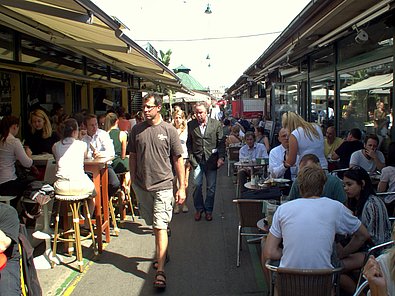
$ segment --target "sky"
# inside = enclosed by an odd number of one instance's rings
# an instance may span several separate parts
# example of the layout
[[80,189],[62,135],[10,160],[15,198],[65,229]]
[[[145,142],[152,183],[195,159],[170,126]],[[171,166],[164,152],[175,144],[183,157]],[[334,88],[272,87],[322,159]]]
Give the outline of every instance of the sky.
[[[228,0],[91,0],[109,15],[115,16],[130,29],[128,35],[141,46],[151,43],[157,51],[161,50],[165,52],[170,49],[172,53],[169,68],[174,69],[182,64],[192,70],[190,74],[204,86],[213,89],[220,89],[231,86],[251,64],[253,64],[275,39],[303,9],[311,0],[246,0],[242,1]],[[209,3],[212,13],[208,14],[204,13]],[[249,35],[257,35],[252,37],[241,37]]]

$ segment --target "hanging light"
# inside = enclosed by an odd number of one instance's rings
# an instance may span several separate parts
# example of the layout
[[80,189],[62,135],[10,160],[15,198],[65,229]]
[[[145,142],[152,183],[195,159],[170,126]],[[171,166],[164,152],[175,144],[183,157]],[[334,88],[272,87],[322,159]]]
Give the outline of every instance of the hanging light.
[[206,59],[209,60],[210,60],[210,57],[208,53]]
[[209,2],[207,5],[207,7],[205,11],[206,14],[211,14],[212,13]]

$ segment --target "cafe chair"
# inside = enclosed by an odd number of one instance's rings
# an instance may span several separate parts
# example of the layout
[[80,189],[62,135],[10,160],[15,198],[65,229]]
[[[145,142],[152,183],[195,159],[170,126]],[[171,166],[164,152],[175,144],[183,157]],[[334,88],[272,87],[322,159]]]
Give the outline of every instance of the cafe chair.
[[231,169],[233,163],[235,163],[239,161],[239,151],[241,148],[241,146],[239,145],[237,146],[231,146],[227,147],[227,173],[229,178]]
[[355,296],[359,296],[366,295],[366,291],[364,290],[367,290],[369,285],[368,282],[369,281],[364,281],[356,290],[354,294],[352,295]]
[[327,296],[340,295],[339,282],[340,274],[342,267],[330,269],[303,269],[283,268],[272,265],[269,260],[265,263],[265,267],[270,271],[270,296]]
[[393,246],[395,242],[392,240],[387,242],[371,247],[372,248],[368,249],[367,254],[365,257],[366,258],[364,263],[359,273],[359,279],[358,277],[357,287],[359,287],[360,286],[362,282],[363,272],[363,268],[365,265],[370,255],[375,255],[373,256],[377,257],[382,254],[385,250]]
[[[242,244],[241,242],[242,236],[249,236],[262,237],[266,235],[258,232],[257,222],[263,218],[262,205],[262,200],[238,199],[232,200],[236,205],[239,219],[237,237],[237,267],[241,266],[240,265],[240,252],[242,248]],[[254,232],[250,231],[253,229],[257,230]]]
[[[55,194],[55,198],[58,202],[56,214],[54,235],[53,244],[52,254],[51,259],[51,267],[53,268],[56,262],[55,261],[58,241],[71,242],[75,243],[76,258],[78,267],[80,272],[84,271],[83,270],[83,265],[82,248],[81,241],[91,238],[92,242],[92,246],[95,254],[98,254],[96,246],[94,231],[88,206],[87,200],[90,195],[81,195],[71,196],[61,195]],[[72,219],[73,225],[72,229],[66,229],[65,225],[68,221],[64,221],[63,225],[63,232],[59,232],[59,218],[61,206],[63,204],[65,204],[67,209],[68,207],[72,214]],[[85,219],[88,219],[90,230],[88,235],[81,238],[80,229],[80,208],[81,202],[85,209],[86,215]],[[67,219],[69,215],[67,214],[64,219]]]

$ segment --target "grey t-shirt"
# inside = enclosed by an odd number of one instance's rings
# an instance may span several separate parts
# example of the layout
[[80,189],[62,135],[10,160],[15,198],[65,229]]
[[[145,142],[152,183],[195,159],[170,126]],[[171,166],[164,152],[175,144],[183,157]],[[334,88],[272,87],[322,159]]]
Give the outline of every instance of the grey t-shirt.
[[170,124],[163,121],[157,125],[150,125],[146,122],[139,123],[133,127],[127,149],[132,153],[136,153],[136,184],[147,191],[156,191],[173,188],[172,182],[173,178],[172,165],[170,160],[171,156],[181,156],[183,151],[177,130]]

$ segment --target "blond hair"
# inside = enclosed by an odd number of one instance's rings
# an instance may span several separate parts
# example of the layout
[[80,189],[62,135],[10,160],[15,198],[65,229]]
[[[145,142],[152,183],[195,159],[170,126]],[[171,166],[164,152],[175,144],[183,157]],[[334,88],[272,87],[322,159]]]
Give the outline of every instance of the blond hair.
[[282,115],[282,126],[283,128],[287,128],[291,132],[295,130],[300,127],[303,129],[307,137],[311,140],[313,140],[313,136],[318,139],[320,137],[318,132],[315,126],[315,124],[307,122],[299,115],[294,112],[287,112]]
[[297,177],[299,185],[299,189],[302,196],[306,198],[316,196],[321,196],[324,186],[326,182],[327,178],[323,169],[319,166],[315,164],[311,164],[311,165],[303,167],[299,172]]
[[177,110],[173,112],[172,117],[173,121],[173,125],[177,128],[175,121],[175,119],[177,115],[181,115],[182,120],[181,124],[179,128],[181,131],[181,133],[186,129],[187,125],[186,117],[184,111],[180,110]]
[[29,120],[29,124],[31,127],[31,131],[33,135],[36,131],[36,130],[33,126],[32,121],[32,117],[34,116],[43,119],[44,123],[42,131],[43,131],[42,136],[45,140],[46,139],[52,136],[52,128],[51,123],[48,117],[44,111],[40,109],[36,109],[30,113]]
[[105,131],[109,132],[111,128],[115,125],[118,119],[118,117],[116,113],[111,112],[107,114],[105,118],[104,129]]

